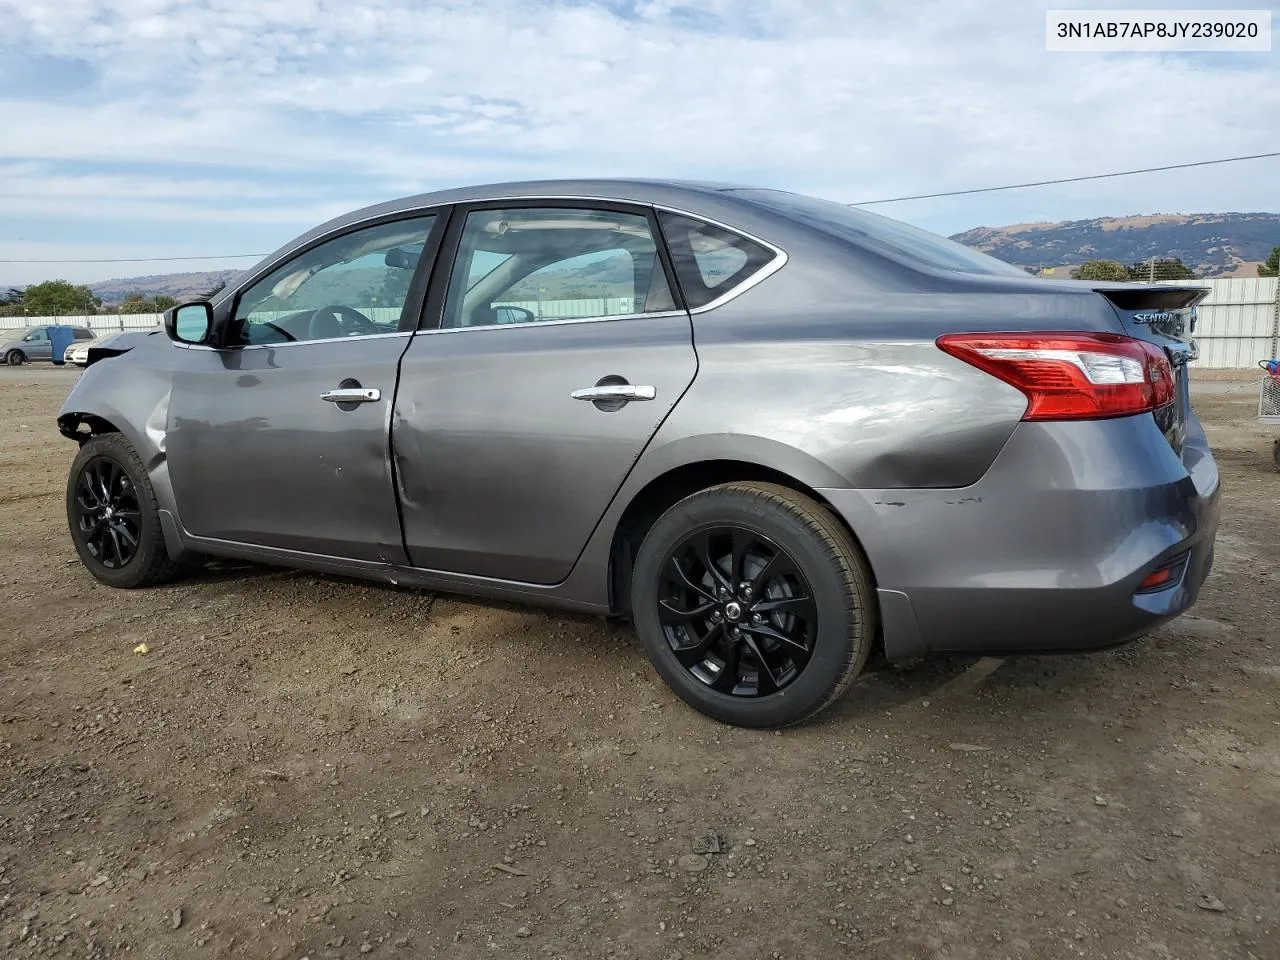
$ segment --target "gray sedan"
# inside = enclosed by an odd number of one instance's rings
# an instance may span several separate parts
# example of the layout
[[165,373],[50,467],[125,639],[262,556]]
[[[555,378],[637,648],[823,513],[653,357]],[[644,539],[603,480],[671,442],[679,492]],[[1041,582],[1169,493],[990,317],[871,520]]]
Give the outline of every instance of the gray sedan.
[[893,662],[935,652],[1044,652],[1103,648],[1139,635],[1191,606],[1210,568],[1218,516],[1218,471],[1187,397],[1188,328],[1201,288],[1043,280],[933,235],[869,213],[776,190],[650,181],[577,181],[510,184],[435,193],[377,205],[323,224],[274,253],[214,301],[183,304],[166,315],[166,336],[138,337],[93,359],[58,416],[62,431],[79,444],[66,489],[71,538],[90,573],[117,588],[162,584],[199,557],[230,557],[631,618],[658,673],[692,706],[728,723],[765,727],[801,722],[840,698],[877,644]]

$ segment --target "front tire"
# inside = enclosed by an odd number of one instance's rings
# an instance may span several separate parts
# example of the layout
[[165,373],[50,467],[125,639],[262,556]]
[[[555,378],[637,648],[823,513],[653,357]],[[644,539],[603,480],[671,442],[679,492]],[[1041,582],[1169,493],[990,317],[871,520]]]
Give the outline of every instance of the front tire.
[[26,360],[25,354],[20,350],[16,349],[12,349],[5,354],[4,361],[8,366],[21,366]]
[[654,523],[638,551],[632,582],[632,610],[637,632],[655,668],[686,704],[723,722],[746,727],[781,727],[808,719],[840,699],[866,662],[876,631],[876,605],[869,567],[849,533],[828,510],[807,496],[777,484],[734,483],[706,489],[675,504]]
[[93,436],[82,445],[73,462],[67,482],[66,505],[71,536],[80,559],[93,576],[105,584],[119,588],[134,588],[158,585],[174,578],[181,567],[169,558],[163,536],[155,493],[142,461],[128,440],[118,432]]

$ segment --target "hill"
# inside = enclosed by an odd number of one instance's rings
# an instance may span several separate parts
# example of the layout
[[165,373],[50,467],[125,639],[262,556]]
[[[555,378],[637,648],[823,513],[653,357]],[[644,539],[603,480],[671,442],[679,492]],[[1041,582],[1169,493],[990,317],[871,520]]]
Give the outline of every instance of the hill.
[[139,292],[148,297],[163,294],[171,296],[181,302],[209,292],[221,283],[228,283],[242,272],[237,270],[220,270],[218,271],[188,272],[112,279],[88,284],[93,292],[102,299],[105,304],[118,304],[130,293]]
[[1108,259],[1130,264],[1152,257],[1177,257],[1203,277],[1231,274],[1244,262],[1265,260],[1273,247],[1280,244],[1280,213],[1224,213],[1220,214],[1158,214],[1048,223],[1029,223],[998,227],[979,227],[951,236],[956,241],[1022,267],[1077,265],[1088,259]]

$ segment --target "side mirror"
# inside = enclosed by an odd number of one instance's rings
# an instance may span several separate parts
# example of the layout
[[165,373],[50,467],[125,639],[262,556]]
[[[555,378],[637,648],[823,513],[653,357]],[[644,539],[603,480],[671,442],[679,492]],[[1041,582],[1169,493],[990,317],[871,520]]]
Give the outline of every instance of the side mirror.
[[213,306],[207,301],[195,301],[175,306],[164,313],[164,326],[166,334],[175,342],[194,345],[206,343],[212,331],[213,323]]

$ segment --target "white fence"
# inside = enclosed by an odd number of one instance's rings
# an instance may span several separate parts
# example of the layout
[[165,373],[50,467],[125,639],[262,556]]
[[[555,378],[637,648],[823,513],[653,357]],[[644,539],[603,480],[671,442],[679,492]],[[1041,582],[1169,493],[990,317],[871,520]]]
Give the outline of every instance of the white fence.
[[1277,358],[1280,347],[1280,282],[1275,278],[1230,278],[1226,279],[1186,281],[1159,281],[1166,284],[1183,285],[1188,283],[1209,288],[1210,294],[1197,308],[1198,320],[1195,335],[1201,358],[1192,365],[1203,368],[1254,368],[1259,360]]
[[[1211,294],[1198,306],[1198,320],[1195,337],[1200,349],[1200,359],[1193,364],[1202,368],[1254,368],[1258,360],[1280,357],[1280,282],[1275,278],[1232,278],[1228,279],[1160,282],[1175,284],[1190,283],[1208,288]],[[57,323],[90,328],[96,332],[153,330],[162,323],[162,314],[136,314],[69,317],[0,317],[0,330],[13,329]],[[512,302],[508,304],[530,310],[537,318],[574,317],[626,314],[634,310],[633,302],[628,298]],[[370,307],[361,311],[377,322],[390,323],[398,319],[399,311],[392,308]]]
[[101,334],[123,331],[146,331],[156,329],[162,324],[163,314],[151,314],[100,315],[84,316],[0,317],[0,331],[58,324],[75,327],[86,327]]

